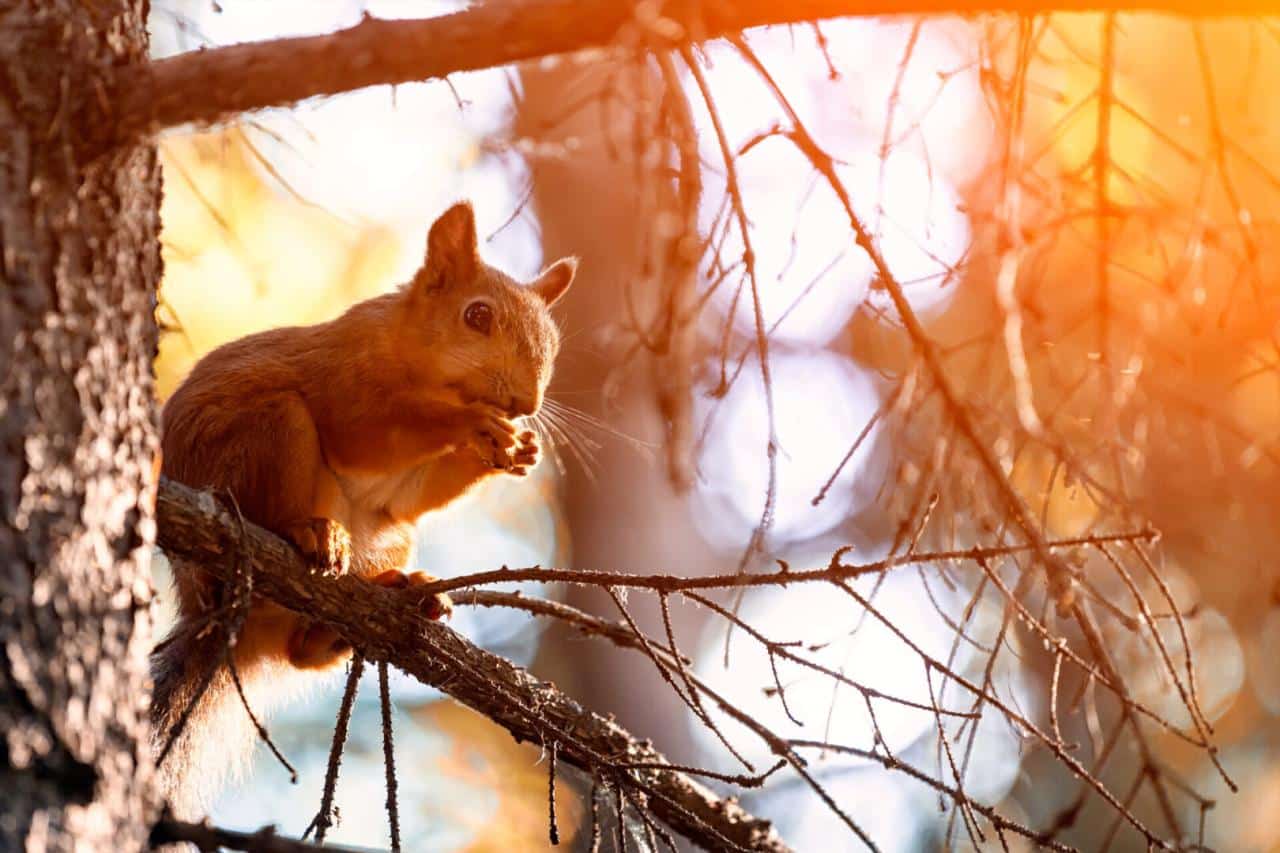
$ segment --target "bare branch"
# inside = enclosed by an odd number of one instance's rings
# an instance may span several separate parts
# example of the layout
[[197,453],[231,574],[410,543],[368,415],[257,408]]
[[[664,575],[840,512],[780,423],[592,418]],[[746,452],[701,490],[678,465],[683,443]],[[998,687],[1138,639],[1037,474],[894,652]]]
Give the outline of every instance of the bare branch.
[[371,86],[443,78],[454,73],[505,65],[513,62],[627,43],[629,34],[641,34],[649,46],[670,48],[691,40],[710,39],[758,26],[807,22],[835,17],[923,14],[1035,13],[1095,10],[1153,11],[1197,17],[1278,14],[1277,0],[1234,0],[1209,6],[1192,0],[1056,0],[1041,3],[1030,0],[803,0],[737,0],[731,3],[682,0],[660,4],[619,3],[614,0],[520,0],[485,4],[454,14],[419,20],[381,20],[368,17],[354,27],[332,34],[247,43],[180,54],[121,78],[119,130],[123,136],[190,123],[211,123],[240,113]]
[[[1033,551],[1036,546],[1027,544],[922,552],[858,564],[844,563],[843,559],[850,548],[839,548],[825,568],[801,571],[786,568],[773,574],[731,574],[688,577],[668,574],[639,575],[602,571],[559,569],[536,567],[492,570],[435,581],[418,588],[425,594],[448,592],[491,583],[524,582],[583,584],[603,587],[612,586],[647,589],[659,592],[668,592],[760,586],[778,587],[801,583],[843,581],[869,575],[878,575],[895,568],[958,560],[982,561],[993,557],[1008,556]],[[1045,541],[1045,547],[1058,550],[1100,545],[1113,542],[1150,541],[1158,538],[1157,531],[1145,530]]]
[[339,846],[315,844],[277,835],[272,825],[253,832],[243,832],[219,828],[206,823],[190,823],[164,817],[154,826],[149,840],[153,847],[184,842],[194,845],[199,851],[236,850],[251,853],[308,853],[321,850],[333,853],[356,853],[353,849]]

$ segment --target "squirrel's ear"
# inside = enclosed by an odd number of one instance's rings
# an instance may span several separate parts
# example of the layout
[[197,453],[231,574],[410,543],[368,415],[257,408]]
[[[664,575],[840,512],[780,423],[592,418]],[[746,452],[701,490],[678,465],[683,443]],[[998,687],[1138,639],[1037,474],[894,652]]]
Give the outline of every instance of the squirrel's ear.
[[476,228],[473,210],[469,202],[463,201],[452,206],[434,222],[429,231],[426,264],[427,280],[433,283],[439,283],[450,277],[472,277],[479,266]]
[[567,257],[556,262],[546,269],[530,286],[544,302],[549,307],[561,298],[573,282],[579,260],[575,257]]

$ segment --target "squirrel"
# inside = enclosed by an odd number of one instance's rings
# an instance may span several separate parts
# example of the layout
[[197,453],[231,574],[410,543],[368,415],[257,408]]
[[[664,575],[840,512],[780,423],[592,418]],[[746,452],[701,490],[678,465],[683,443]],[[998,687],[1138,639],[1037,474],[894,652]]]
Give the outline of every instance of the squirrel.
[[[203,356],[163,408],[161,474],[189,486],[230,495],[242,516],[295,544],[309,564],[326,572],[354,574],[376,585],[407,588],[435,580],[422,572],[406,574],[414,523],[423,514],[446,506],[487,478],[501,474],[524,476],[539,460],[537,437],[515,423],[539,411],[561,340],[549,308],[569,289],[578,261],[568,257],[551,264],[532,283],[520,284],[480,259],[472,207],[465,201],[448,208],[430,227],[425,262],[409,283],[390,293],[358,303],[329,323],[269,330],[228,343]],[[247,760],[256,738],[227,666],[228,638],[215,624],[226,616],[223,585],[197,566],[174,561],[178,616],[172,631],[153,653],[153,729],[158,749],[169,748],[159,775],[173,813],[186,820],[201,817],[225,776]],[[287,699],[291,689],[343,664],[353,652],[335,630],[255,595],[229,654],[255,714]],[[436,595],[424,603],[428,617],[438,619],[452,612],[448,596]],[[193,705],[210,672],[213,676],[201,700]]]

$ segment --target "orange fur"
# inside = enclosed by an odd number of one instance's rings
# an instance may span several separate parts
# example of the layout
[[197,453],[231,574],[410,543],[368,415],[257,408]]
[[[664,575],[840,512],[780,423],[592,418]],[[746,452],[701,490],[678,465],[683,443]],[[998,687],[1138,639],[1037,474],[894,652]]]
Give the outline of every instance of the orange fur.
[[[163,474],[191,486],[230,493],[244,516],[292,541],[309,561],[332,571],[349,571],[383,585],[397,586],[410,552],[413,522],[422,514],[449,504],[484,479],[502,473],[524,474],[538,456],[533,433],[519,431],[512,421],[539,408],[560,340],[548,309],[574,278],[575,261],[553,263],[533,284],[519,285],[478,258],[472,209],[460,203],[432,225],[426,262],[411,282],[396,292],[358,303],[331,323],[271,330],[226,344],[205,356],[163,408]],[[349,657],[350,648],[333,630],[269,602],[254,599],[234,651],[240,673],[270,672],[272,662],[300,669],[330,669]],[[180,619],[173,636],[189,644],[200,633],[193,630],[219,603],[220,585],[196,567],[175,566]],[[178,661],[158,661],[156,716],[162,733],[182,709],[167,707],[177,681]],[[491,322],[480,329],[471,314],[477,301],[485,304]],[[427,604],[433,618],[448,612],[448,599],[443,597]],[[422,583],[420,573],[404,583]]]

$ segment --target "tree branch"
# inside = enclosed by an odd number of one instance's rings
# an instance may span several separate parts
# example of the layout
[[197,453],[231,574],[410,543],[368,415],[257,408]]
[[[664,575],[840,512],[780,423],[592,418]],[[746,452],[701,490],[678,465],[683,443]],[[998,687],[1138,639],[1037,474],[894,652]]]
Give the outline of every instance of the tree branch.
[[268,826],[253,832],[243,832],[219,828],[206,823],[191,823],[177,820],[170,817],[162,817],[153,828],[150,837],[150,844],[154,848],[176,843],[190,843],[201,851],[235,850],[250,853],[312,853],[319,850],[328,853],[355,853],[354,849],[337,846],[313,844],[276,834],[275,826]]
[[1280,0],[1227,0],[1213,5],[1196,0],[790,0],[784,4],[773,0],[670,0],[661,4],[637,4],[615,0],[503,0],[449,15],[417,20],[383,20],[367,17],[358,25],[329,35],[278,39],[190,52],[159,61],[121,78],[119,128],[122,137],[189,123],[211,123],[246,111],[290,105],[310,97],[330,95],[374,85],[426,80],[525,60],[629,43],[661,48],[708,39],[763,25],[789,24],[841,16],[1012,13],[1026,14],[1086,10],[1145,11],[1200,17],[1279,14]]
[[739,849],[780,853],[789,849],[768,824],[669,766],[667,759],[613,722],[585,709],[550,683],[540,681],[504,659],[480,649],[444,625],[425,619],[413,592],[378,588],[353,576],[323,577],[308,569],[294,549],[278,537],[252,524],[243,525],[211,496],[163,479],[157,497],[158,543],[172,558],[192,561],[216,576],[231,579],[224,555],[238,548],[254,573],[254,590],[275,602],[328,623],[371,661],[390,663],[475,710],[507,729],[517,741],[558,744],[558,758],[591,773],[601,771],[615,775],[646,795],[648,810],[695,844],[710,849]]

